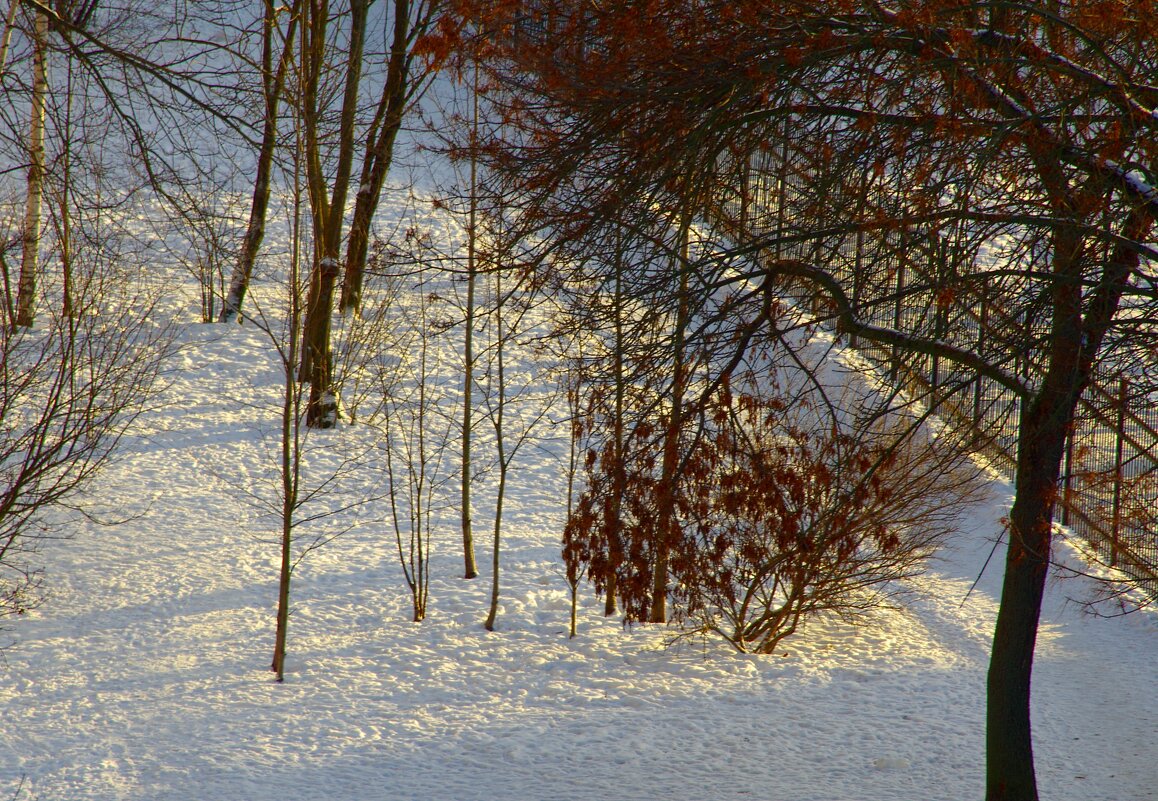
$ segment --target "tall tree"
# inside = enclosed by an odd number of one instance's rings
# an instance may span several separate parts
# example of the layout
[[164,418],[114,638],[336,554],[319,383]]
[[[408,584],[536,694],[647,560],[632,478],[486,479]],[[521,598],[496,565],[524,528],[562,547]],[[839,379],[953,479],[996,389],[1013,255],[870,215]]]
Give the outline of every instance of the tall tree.
[[478,68],[476,64],[472,70],[471,115],[468,148],[469,152],[466,245],[466,295],[463,326],[463,396],[461,438],[460,514],[464,559],[464,578],[471,579],[478,576],[473,540],[471,487],[473,476],[472,454],[475,371],[475,358],[474,336],[476,321],[475,297],[478,278],[478,233],[480,193],[477,150],[481,123],[479,101]]
[[[631,213],[634,226],[689,169],[717,164],[720,176],[744,173],[724,165],[750,164],[779,151],[784,171],[766,177],[772,206],[792,206],[795,216],[768,226],[732,220],[728,206],[747,189],[724,184],[702,213],[730,230],[722,251],[758,258],[753,270],[702,282],[717,293],[763,276],[806,280],[827,296],[841,332],[982,375],[1022,397],[1015,497],[989,681],[987,799],[1036,800],[1028,708],[1033,652],[1050,552],[1056,484],[1066,436],[1078,401],[1097,367],[1133,364],[1156,336],[1141,310],[1153,304],[1147,265],[1158,194],[1146,168],[1155,159],[1154,37],[1158,20],[1147,9],[1077,4],[1014,8],[1005,4],[909,3],[896,10],[873,3],[743,4],[679,1],[646,3],[648,26],[640,26],[638,4],[596,5],[562,1],[538,4],[553,33],[548,41],[514,36],[491,63],[510,90],[525,93],[511,118],[522,126],[515,153],[496,147],[495,165],[509,165],[510,182],[534,197],[536,226],[567,238],[586,237]],[[939,318],[943,309],[968,309],[982,297],[996,308],[1034,308],[1035,324],[980,353],[905,320]],[[926,258],[951,224],[1006,262]],[[862,265],[902,266],[905,282],[879,272],[858,285],[834,267],[851,247]],[[894,303],[928,310],[883,324],[873,313]],[[508,29],[518,30],[519,8],[501,3]],[[867,192],[867,180],[883,180],[884,188]],[[491,5],[467,13],[502,14]],[[885,247],[899,233],[907,245]]]
[[[307,174],[312,215],[315,257],[304,318],[301,375],[312,386],[306,420],[311,427],[328,428],[336,424],[340,405],[334,379],[331,340],[334,294],[341,269],[340,255],[349,189],[360,136],[365,140],[360,178],[348,238],[343,310],[358,308],[371,221],[392,161],[395,142],[407,109],[426,84],[411,75],[411,65],[421,36],[437,17],[439,2],[412,4],[407,0],[396,0],[391,7],[392,38],[385,79],[372,119],[365,126],[359,118],[359,102],[363,87],[365,34],[371,3],[366,0],[350,0],[347,15],[337,15],[326,0],[306,3],[303,12],[300,67],[304,79],[300,99],[307,152]],[[344,22],[341,52],[340,101],[337,106],[332,165],[327,168],[322,154],[329,135],[324,131],[327,93],[321,90],[332,61],[332,35],[338,22]]]
[[[302,0],[296,0],[286,13],[288,17],[284,34],[278,24],[279,10],[271,0],[265,0],[262,31],[261,78],[264,112],[261,124],[261,137],[257,158],[248,223],[230,280],[228,293],[222,305],[220,322],[229,322],[238,318],[249,286],[255,262],[264,238],[266,219],[271,194],[274,159],[277,142],[279,108],[288,70],[295,51],[295,38],[301,12]],[[274,67],[274,56],[278,43],[281,49]]]
[[16,305],[16,326],[31,327],[35,322],[38,273],[40,268],[41,216],[45,174],[45,122],[48,87],[48,19],[44,12],[33,10],[33,68],[27,148],[28,165],[24,220],[22,230],[22,258]]
[[372,219],[394,159],[395,146],[406,114],[425,91],[437,64],[425,55],[425,35],[440,19],[443,4],[438,0],[427,0],[415,3],[410,0],[393,0],[390,26],[391,36],[384,84],[376,106],[374,116],[367,130],[359,184],[349,230],[342,288],[339,307],[343,313],[356,313],[360,310]]
[[313,237],[313,264],[304,316],[300,376],[311,385],[306,424],[318,428],[330,428],[337,424],[339,408],[334,386],[331,337],[334,290],[338,276],[344,214],[355,151],[356,122],[363,65],[363,52],[369,3],[365,0],[350,0],[346,31],[347,41],[342,53],[343,69],[339,80],[341,101],[337,113],[336,156],[331,173],[323,165],[324,114],[323,79],[329,68],[331,54],[329,48],[331,32],[336,20],[332,14],[328,0],[314,0],[303,7],[299,68],[302,74],[300,102],[305,147],[306,173]]

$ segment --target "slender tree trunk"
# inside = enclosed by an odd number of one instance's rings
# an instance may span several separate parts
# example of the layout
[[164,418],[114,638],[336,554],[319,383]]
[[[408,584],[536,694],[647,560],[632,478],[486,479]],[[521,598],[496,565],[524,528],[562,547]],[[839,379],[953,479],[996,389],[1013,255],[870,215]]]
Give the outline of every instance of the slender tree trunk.
[[623,559],[621,509],[627,491],[625,418],[626,400],[625,353],[623,267],[622,247],[618,247],[615,254],[614,327],[613,379],[614,383],[613,456],[613,484],[607,523],[608,528],[609,568],[605,583],[604,615],[609,617],[617,614],[618,571]]
[[342,314],[360,313],[371,222],[380,200],[381,191],[391,166],[394,146],[411,93],[409,44],[412,36],[410,0],[394,0],[394,20],[392,44],[386,81],[368,138],[370,144],[363,163],[348,239],[345,269],[339,307]]
[[[11,270],[2,248],[0,248],[0,274],[2,272],[4,325],[13,330],[16,326],[16,315],[14,301]],[[3,29],[0,33],[0,80],[6,74],[11,35],[15,25],[15,17],[20,5],[20,0],[10,0]]]
[[653,567],[651,598],[648,621],[654,623],[665,623],[670,548],[680,530],[676,514],[676,487],[678,480],[686,373],[685,332],[689,312],[688,295],[688,268],[690,221],[685,213],[680,223],[678,263],[679,290],[676,329],[674,333],[673,352],[674,377],[671,392],[671,407],[669,423],[664,439],[658,507],[658,530]]
[[[277,682],[284,682],[284,672],[288,627],[288,616],[292,567],[291,557],[292,543],[292,512],[288,497],[283,497],[283,515],[281,541],[281,551],[279,575],[278,607],[276,621],[275,646],[271,670],[275,673]],[[285,455],[283,449],[283,470],[285,465]]]
[[272,65],[273,41],[277,28],[275,7],[272,0],[266,0],[262,62],[262,76],[265,111],[247,228],[230,281],[229,289],[218,322],[227,323],[240,318],[240,313],[251,279],[253,268],[264,237],[266,220],[271,192],[271,180],[277,137],[277,122],[279,105],[290,60],[294,50],[294,40],[300,12],[301,0],[296,0],[292,9],[284,45],[275,72]]
[[[578,467],[578,428],[577,424],[580,414],[580,394],[582,383],[582,353],[576,363],[580,366],[574,367],[567,377],[567,392],[570,427],[566,499],[567,520],[569,521],[574,510],[574,501],[575,477]],[[577,616],[579,572],[570,560],[566,560],[566,577],[569,588],[570,603],[569,618],[569,638],[574,638],[577,634]]]
[[[464,559],[464,578],[473,579],[478,575],[473,542],[471,503],[472,462],[471,458],[474,370],[473,340],[475,316],[475,294],[477,271],[477,223],[478,189],[477,180],[478,104],[478,72],[476,64],[472,100],[471,158],[469,168],[469,199],[467,241],[467,294],[464,325],[463,359],[464,363],[462,425],[461,438],[461,524]],[[500,475],[500,488],[504,478]]]
[[22,240],[23,244],[21,269],[17,292],[16,313],[16,326],[29,327],[34,326],[38,275],[42,200],[45,166],[44,139],[47,90],[47,46],[48,24],[47,15],[38,11],[34,17],[34,47],[33,78],[28,148],[29,164],[27,179],[27,191]]
[[7,65],[7,57],[11,38],[11,34],[14,27],[16,13],[20,5],[20,0],[10,0],[6,16],[3,30],[0,34],[0,79],[5,74]]
[[62,129],[62,152],[60,158],[60,187],[58,213],[59,223],[59,245],[62,274],[62,315],[67,318],[72,318],[78,311],[75,307],[74,287],[71,203],[72,153],[71,145],[72,135],[72,109],[73,67],[70,59],[68,64],[64,119]]
[[500,591],[500,551],[503,505],[509,464],[505,445],[503,428],[505,411],[504,331],[503,327],[501,278],[496,275],[496,295],[498,299],[496,311],[496,331],[497,405],[494,411],[494,425],[499,471],[499,481],[496,498],[492,556],[492,584],[490,606],[485,626],[488,631],[493,631],[497,614]]
[[472,456],[471,450],[472,432],[474,365],[473,340],[475,279],[476,275],[473,263],[473,223],[469,233],[468,256],[467,303],[464,340],[464,377],[461,443],[461,525],[464,560],[464,579],[472,579],[478,576],[473,539],[471,504]]
[[296,333],[301,315],[299,288],[301,240],[301,195],[298,174],[295,169],[292,248],[290,267],[288,351],[283,353],[283,403],[281,421],[280,467],[282,483],[281,545],[277,618],[274,655],[271,670],[275,672],[277,681],[284,682],[284,675],[292,567],[292,545],[300,482],[300,397],[295,371],[298,362]]

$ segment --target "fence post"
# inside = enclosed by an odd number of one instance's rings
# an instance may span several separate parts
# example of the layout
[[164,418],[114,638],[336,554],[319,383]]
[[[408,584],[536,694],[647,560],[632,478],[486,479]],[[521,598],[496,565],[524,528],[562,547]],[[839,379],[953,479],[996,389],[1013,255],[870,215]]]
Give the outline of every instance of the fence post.
[[[896,331],[901,331],[903,308],[902,296],[905,284],[905,263],[902,256],[898,261],[896,272],[897,279],[893,326]],[[891,369],[891,383],[896,384],[899,374],[899,353],[898,346],[894,344],[892,348]]]
[[[860,302],[862,291],[862,277],[864,232],[863,227],[858,225],[856,233],[856,239],[854,259],[854,270],[852,278],[852,301],[855,315],[860,316]],[[850,337],[850,346],[855,348],[859,345],[855,334]]]
[[[984,356],[985,337],[988,324],[988,305],[986,296],[982,296],[980,308],[977,352],[979,356]],[[974,392],[973,417],[974,426],[980,429],[982,392],[982,375],[979,369],[976,376]]]
[[1123,476],[1123,454],[1125,419],[1127,394],[1127,381],[1124,377],[1120,379],[1117,409],[1116,444],[1114,483],[1113,493],[1110,567],[1116,566],[1120,547],[1121,505],[1121,488]]
[[[907,228],[904,221],[908,209],[901,209],[902,221],[900,233],[900,245],[898,252],[896,276],[897,278],[893,325],[894,330],[900,332],[902,329],[904,304],[903,297],[905,286],[905,267],[908,250],[907,245]],[[900,353],[897,345],[893,345],[891,363],[891,381],[895,386],[900,375]]]
[[741,172],[740,179],[740,204],[739,223],[742,234],[746,234],[749,227],[749,220],[751,200],[751,156],[744,158],[743,166],[739,168]]
[[786,213],[788,161],[788,119],[785,118],[782,137],[782,144],[779,156],[777,183],[777,208],[775,257],[779,260],[782,256],[782,247],[781,242],[785,233]]
[[1063,487],[1062,524],[1067,527],[1070,523],[1070,507],[1072,500],[1071,490],[1073,449],[1077,422],[1076,415],[1066,439],[1066,449],[1065,453]]

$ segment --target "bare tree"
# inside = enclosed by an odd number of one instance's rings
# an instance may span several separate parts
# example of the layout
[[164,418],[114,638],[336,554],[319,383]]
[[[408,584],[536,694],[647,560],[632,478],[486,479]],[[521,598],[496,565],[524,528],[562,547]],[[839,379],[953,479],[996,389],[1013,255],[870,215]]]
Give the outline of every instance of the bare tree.
[[[331,347],[332,318],[346,208],[360,129],[367,138],[349,235],[346,282],[348,295],[342,308],[356,309],[366,257],[371,220],[393,157],[393,147],[405,112],[426,83],[411,73],[413,50],[420,36],[437,16],[438,3],[421,3],[413,8],[408,0],[398,0],[391,6],[393,35],[386,77],[373,118],[362,128],[359,117],[359,100],[363,88],[365,32],[371,4],[365,0],[350,0],[347,14],[335,15],[328,2],[306,5],[302,24],[300,65],[303,86],[299,99],[307,152],[307,172],[315,252],[315,260],[304,319],[301,376],[312,385],[307,420],[312,427],[329,428],[337,423],[340,403],[335,393]],[[345,23],[341,56],[343,67],[337,79],[340,86],[332,169],[325,168],[323,145],[328,134],[324,127],[329,95],[323,81],[329,74],[334,54],[332,38],[336,26]]]
[[28,161],[26,200],[22,236],[23,249],[16,305],[16,325],[31,328],[35,320],[37,278],[40,267],[41,217],[45,167],[45,120],[48,89],[48,20],[44,12],[33,10],[33,68],[27,147]]
[[34,559],[38,544],[46,538],[63,536],[69,513],[84,514],[99,498],[83,503],[82,493],[112,458],[123,434],[149,402],[160,366],[168,351],[170,332],[161,321],[151,319],[152,304],[145,300],[114,296],[115,287],[102,285],[100,298],[86,297],[78,305],[91,313],[66,317],[58,311],[45,313],[36,329],[5,329],[0,338],[0,499],[0,616],[17,614],[38,603],[39,568]]
[[301,268],[304,250],[301,221],[303,214],[300,187],[295,187],[291,235],[292,243],[281,306],[269,310],[259,302],[251,301],[250,320],[264,332],[269,341],[281,375],[280,394],[275,404],[277,427],[270,452],[275,478],[270,482],[260,482],[243,490],[246,499],[262,518],[276,520],[279,555],[277,608],[273,656],[270,667],[279,682],[284,682],[288,649],[288,634],[292,603],[291,590],[295,572],[308,556],[346,533],[355,524],[354,513],[365,505],[382,499],[382,495],[365,489],[375,483],[367,478],[378,470],[371,457],[376,451],[374,440],[356,439],[335,450],[331,441],[318,442],[311,439],[311,430],[305,424],[305,387],[297,378],[300,326],[306,289]]
[[[533,302],[533,286],[515,265],[502,263],[509,252],[498,235],[486,254],[493,291],[487,322],[492,334],[486,352],[484,396],[485,412],[493,430],[498,477],[493,514],[493,535],[491,555],[491,594],[488,612],[484,625],[489,632],[495,630],[501,589],[500,571],[505,499],[511,470],[520,451],[535,440],[540,424],[552,410],[557,400],[555,394],[532,383],[519,384],[511,382],[507,369],[510,360],[534,360],[543,358],[521,341],[530,336],[537,309]],[[519,371],[527,375],[547,372],[545,364],[538,364],[538,370]]]
[[436,318],[440,299],[428,274],[418,272],[400,286],[397,301],[379,307],[388,317],[388,324],[381,328],[386,338],[372,354],[367,368],[374,377],[378,406],[365,417],[366,424],[378,430],[385,476],[385,493],[390,507],[388,523],[412,602],[413,621],[418,622],[427,617],[430,583],[429,568],[434,521],[447,505],[446,490],[450,475],[446,464],[454,427],[453,402],[446,372],[446,356],[438,346],[438,335],[442,329]]
[[[260,67],[264,110],[248,223],[229,283],[229,289],[222,306],[220,322],[229,322],[239,317],[244,299],[248,290],[255,262],[264,238],[266,218],[270,199],[278,127],[279,109],[289,67],[293,60],[296,34],[301,15],[301,0],[296,0],[288,10],[284,33],[278,21],[279,11],[271,0],[265,0],[264,5]],[[280,52],[274,67],[274,56],[280,43]]]
[[[1146,166],[1154,161],[1153,19],[1127,19],[1125,9],[1092,16],[1083,5],[1012,8],[1000,3],[896,10],[876,4],[760,5],[678,2],[658,4],[646,27],[631,24],[632,8],[561,1],[539,4],[551,36],[513,39],[491,60],[496,80],[524,97],[510,115],[521,131],[494,149],[494,162],[526,196],[527,225],[553,232],[552,242],[593,238],[628,215],[640,230],[697,171],[716,172],[718,191],[703,208],[704,217],[728,230],[719,243],[726,254],[755,257],[752,270],[716,274],[700,286],[717,294],[755,282],[807,280],[842,334],[891,350],[909,364],[919,359],[997,383],[1020,399],[1016,491],[989,681],[987,799],[1036,799],[1029,711],[1033,651],[1049,563],[1057,482],[1074,411],[1097,366],[1153,372],[1140,354],[1152,347],[1152,232],[1158,197]],[[1025,310],[1014,336],[1000,335],[983,350],[944,336],[946,314],[960,314],[983,299],[990,309]],[[777,171],[758,176],[763,197],[752,204],[748,187],[728,182],[763,162]],[[473,15],[517,28],[517,12],[505,6],[472,8]],[[969,243],[945,256],[949,230]],[[850,250],[861,270],[841,273],[837,268]],[[1003,256],[993,262],[969,257],[970,252]],[[893,308],[902,313],[883,321],[879,312]]]

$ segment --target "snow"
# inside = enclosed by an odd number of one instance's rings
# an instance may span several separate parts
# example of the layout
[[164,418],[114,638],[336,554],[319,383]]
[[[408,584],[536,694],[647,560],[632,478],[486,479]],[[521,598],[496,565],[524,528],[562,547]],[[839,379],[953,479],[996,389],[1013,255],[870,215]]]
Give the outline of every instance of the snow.
[[[0,797],[47,801],[291,801],[376,799],[566,801],[623,799],[853,801],[980,798],[983,794],[985,672],[1000,582],[999,556],[969,592],[1001,529],[1011,489],[995,479],[963,531],[920,583],[906,610],[883,613],[875,626],[855,629],[834,620],[816,621],[771,656],[743,655],[710,638],[668,646],[672,630],[605,620],[588,588],[582,588],[578,638],[567,637],[569,596],[559,556],[565,485],[562,446],[521,449],[508,488],[501,606],[495,633],[483,630],[489,596],[489,517],[485,490],[474,516],[483,576],[463,581],[457,520],[436,520],[429,618],[416,625],[382,502],[363,504],[315,529],[345,532],[305,557],[294,577],[286,682],[278,685],[267,668],[272,655],[277,582],[277,527],[253,505],[272,486],[281,372],[266,336],[255,325],[188,327],[162,404],[143,417],[118,462],[91,491],[103,510],[129,520],[119,526],[73,523],[69,539],[46,543],[40,554],[51,596],[43,606],[10,623],[0,682]],[[1042,798],[1052,801],[1158,800],[1158,693],[1158,614],[1151,610],[1109,620],[1090,616],[1078,602],[1094,590],[1087,578],[1051,581],[1036,660],[1034,694],[1035,749]],[[323,476],[366,435],[357,425],[311,436],[310,464]],[[373,493],[374,464],[350,466],[350,491]]]

